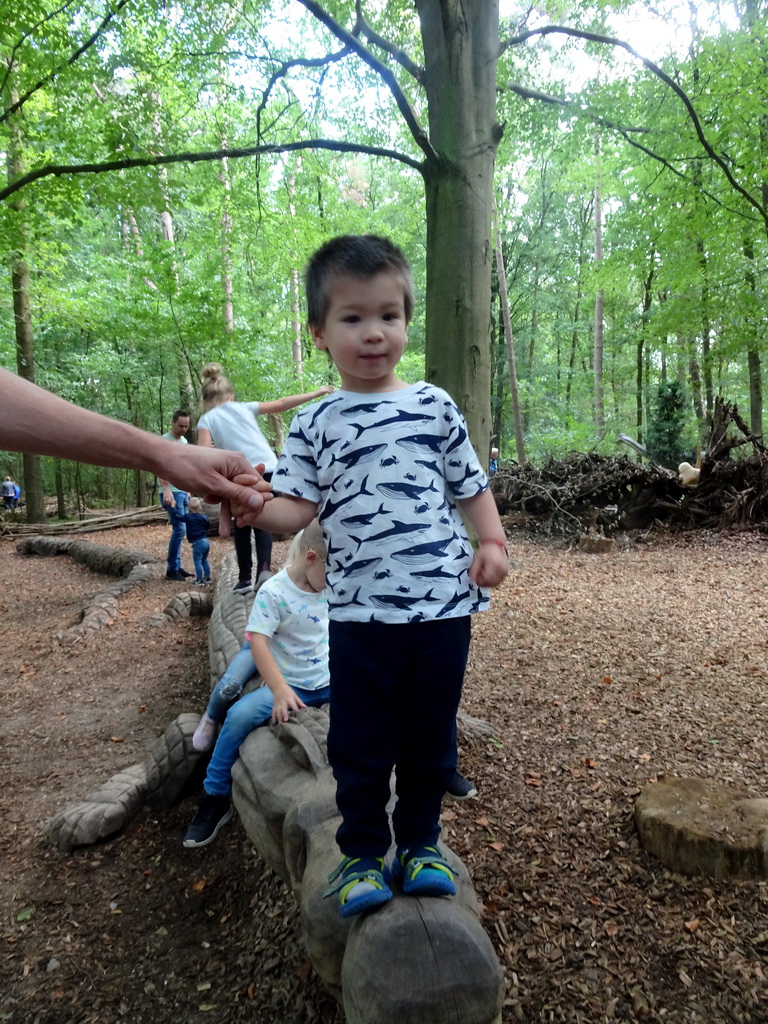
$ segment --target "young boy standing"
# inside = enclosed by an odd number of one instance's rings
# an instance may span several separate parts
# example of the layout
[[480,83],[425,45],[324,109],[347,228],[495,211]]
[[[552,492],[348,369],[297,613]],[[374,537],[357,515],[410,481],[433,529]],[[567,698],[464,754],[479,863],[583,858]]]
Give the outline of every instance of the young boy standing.
[[178,507],[169,507],[167,511],[170,519],[173,524],[180,522],[185,525],[187,539],[192,549],[195,571],[195,585],[202,587],[211,584],[211,575],[208,557],[210,546],[208,539],[209,519],[202,512],[202,503],[199,498],[191,497],[188,503],[188,512],[180,512]]
[[[417,895],[455,894],[453,875],[438,846],[440,802],[456,770],[455,722],[470,642],[470,615],[489,606],[485,587],[499,584],[508,570],[507,544],[486,476],[471,445],[463,418],[448,393],[424,382],[409,386],[394,374],[407,342],[406,328],[413,312],[413,285],[409,266],[399,249],[386,239],[369,236],[340,236],[323,245],[310,260],[306,274],[309,327],[316,347],[329,353],[341,377],[342,389],[296,416],[272,483],[278,494],[258,516],[258,526],[275,531],[295,531],[318,515],[328,544],[331,700],[328,755],[337,784],[337,803],[342,819],[336,838],[344,859],[331,877],[343,917],[379,906],[392,897],[385,860],[391,839],[387,813],[392,767],[396,768],[397,800],[392,820],[397,848],[393,869],[405,892]],[[457,508],[458,503],[481,539],[474,553]]]

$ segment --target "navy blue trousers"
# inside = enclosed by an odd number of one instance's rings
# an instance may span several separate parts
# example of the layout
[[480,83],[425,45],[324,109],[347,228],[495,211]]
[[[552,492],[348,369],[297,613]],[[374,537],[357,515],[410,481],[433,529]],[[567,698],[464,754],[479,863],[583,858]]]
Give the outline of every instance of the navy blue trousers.
[[456,769],[456,719],[470,642],[470,616],[401,624],[330,621],[330,721],[327,752],[337,785],[337,805],[343,819],[335,837],[343,854],[350,856],[385,856],[392,841],[386,809],[390,794],[390,774],[395,766],[397,801],[392,820],[398,847],[432,845],[437,842],[442,797]]

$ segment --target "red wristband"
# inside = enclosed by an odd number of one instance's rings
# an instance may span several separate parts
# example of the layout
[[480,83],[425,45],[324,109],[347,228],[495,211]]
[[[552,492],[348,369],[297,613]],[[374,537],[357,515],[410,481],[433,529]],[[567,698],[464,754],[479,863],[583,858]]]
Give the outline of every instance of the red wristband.
[[485,538],[479,540],[479,545],[488,544],[496,544],[504,553],[508,558],[508,549],[505,543],[495,538]]

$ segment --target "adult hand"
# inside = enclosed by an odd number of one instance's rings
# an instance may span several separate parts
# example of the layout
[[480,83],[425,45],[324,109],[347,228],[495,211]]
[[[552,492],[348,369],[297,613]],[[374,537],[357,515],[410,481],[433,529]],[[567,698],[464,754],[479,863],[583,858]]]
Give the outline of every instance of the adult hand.
[[248,510],[254,515],[261,511],[265,499],[262,492],[271,493],[270,484],[261,477],[265,466],[252,467],[241,453],[198,446],[184,446],[171,442],[166,442],[170,451],[164,451],[164,472],[176,485],[194,493],[201,494],[208,503],[220,503],[219,531],[221,536],[229,536],[231,515],[241,515]]
[[[229,505],[230,518],[234,518],[237,526],[258,525],[257,521],[265,503],[271,500],[273,496],[270,483],[262,479],[261,475],[264,471],[264,464],[259,464],[247,474],[238,474],[232,478],[232,483],[247,488],[252,485],[253,472],[259,474],[259,482],[255,485],[255,489],[247,491],[248,501],[234,500]],[[259,501],[257,505],[252,499],[254,494],[258,495]],[[222,504],[222,513],[220,517],[220,533],[222,520],[224,516],[224,508]],[[221,534],[225,536],[229,534]]]

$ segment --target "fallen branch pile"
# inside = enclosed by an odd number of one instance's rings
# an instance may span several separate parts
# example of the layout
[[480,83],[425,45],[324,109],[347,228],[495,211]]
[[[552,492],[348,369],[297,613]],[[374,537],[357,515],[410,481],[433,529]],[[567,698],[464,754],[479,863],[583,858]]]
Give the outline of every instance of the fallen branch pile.
[[548,462],[540,469],[528,465],[502,470],[493,479],[493,489],[498,507],[508,529],[523,527],[540,534],[570,536],[577,535],[589,529],[597,529],[609,533],[621,529],[646,529],[656,520],[666,520],[682,496],[683,489],[672,471],[652,464],[641,465],[624,456],[612,457],[574,452],[562,460]]
[[[675,530],[759,526],[768,526],[768,451],[760,438],[752,435],[736,408],[720,398],[716,402],[710,443],[702,458],[697,486],[684,487],[674,471],[650,462],[636,463],[626,456],[612,457],[574,452],[561,461],[551,460],[539,470],[531,465],[507,467],[495,475],[492,485],[497,504],[508,530],[523,527],[540,534],[572,536],[594,529],[609,535],[620,530],[646,530],[659,523]],[[750,444],[750,455],[734,459],[734,449]]]

